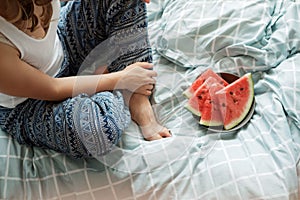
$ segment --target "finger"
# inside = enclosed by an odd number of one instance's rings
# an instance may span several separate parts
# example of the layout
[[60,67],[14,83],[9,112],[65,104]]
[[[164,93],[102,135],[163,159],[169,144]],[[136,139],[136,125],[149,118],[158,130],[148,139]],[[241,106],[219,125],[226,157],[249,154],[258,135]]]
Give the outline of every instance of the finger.
[[137,92],[134,92],[142,95],[149,96],[152,94],[152,91],[148,90],[144,91],[146,90],[144,90],[140,92],[135,91]]
[[147,89],[151,91],[153,91],[154,87],[154,84],[150,84],[152,85],[149,85]]
[[152,63],[144,62],[139,62],[135,63],[135,64],[146,69],[153,69],[153,64]]
[[151,90],[148,90],[144,91],[144,93],[145,96],[149,96],[153,93],[152,92]]
[[144,86],[143,85],[144,89],[152,91],[154,89],[154,85],[153,84],[149,84]]
[[157,77],[157,75],[158,75],[156,71],[151,70],[151,71],[148,72],[149,76],[152,77]]
[[152,90],[144,89],[146,88],[140,88],[136,90],[133,92],[138,93],[146,96],[150,96],[152,94]]
[[149,77],[145,79],[145,85],[155,85],[156,83],[156,79],[152,78],[153,77]]

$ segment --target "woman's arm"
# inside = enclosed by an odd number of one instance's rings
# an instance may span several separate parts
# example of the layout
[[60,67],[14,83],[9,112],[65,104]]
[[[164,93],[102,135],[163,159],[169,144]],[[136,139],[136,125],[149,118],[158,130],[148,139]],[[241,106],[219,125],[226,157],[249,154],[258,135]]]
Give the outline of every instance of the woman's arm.
[[20,59],[19,52],[14,48],[4,44],[0,43],[0,92],[3,93],[14,96],[25,97],[44,100],[51,100],[56,101],[65,99],[81,93],[93,94],[97,92],[118,89],[125,89],[147,95],[151,95],[152,84],[156,81],[152,78],[157,75],[154,71],[145,69],[143,68],[152,68],[151,64],[145,63],[137,63],[127,67],[125,70],[113,73],[97,75],[83,76],[77,76],[61,78],[53,78],[36,69]]

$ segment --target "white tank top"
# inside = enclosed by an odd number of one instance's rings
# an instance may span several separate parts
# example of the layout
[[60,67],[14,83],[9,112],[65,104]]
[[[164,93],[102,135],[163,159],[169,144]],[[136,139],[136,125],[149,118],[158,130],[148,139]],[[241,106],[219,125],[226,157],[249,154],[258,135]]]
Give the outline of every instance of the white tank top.
[[[60,4],[59,0],[52,0],[53,13],[49,27],[49,28],[44,38],[40,39],[36,39],[31,37],[23,32],[0,16],[0,33],[6,37],[9,41],[12,44],[18,49],[21,55],[21,59],[31,65],[50,76],[55,76],[58,72],[60,68],[63,61],[63,51],[61,43],[57,34],[57,28],[59,16],[60,8]],[[23,98],[12,96],[7,95],[0,93],[0,105],[5,107],[12,108],[21,103],[25,101],[28,98]]]

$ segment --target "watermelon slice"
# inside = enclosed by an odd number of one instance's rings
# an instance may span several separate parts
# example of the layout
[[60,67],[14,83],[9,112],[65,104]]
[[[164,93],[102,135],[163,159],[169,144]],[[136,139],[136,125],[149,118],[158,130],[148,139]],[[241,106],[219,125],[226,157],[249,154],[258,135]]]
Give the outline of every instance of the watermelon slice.
[[252,77],[251,73],[247,73],[229,85],[218,91],[215,95],[218,100],[220,111],[221,112],[224,124],[224,130],[228,130],[234,127],[240,123],[244,119],[248,113],[251,107],[254,100],[254,89]]
[[222,118],[220,114],[217,105],[218,107],[217,101],[214,97],[215,92],[225,87],[223,85],[219,84],[218,80],[212,77],[208,77],[204,82],[194,93],[191,98],[190,97],[188,101],[185,106],[185,107],[194,114],[200,117],[201,116],[200,124],[207,125],[207,126],[210,124],[214,126],[222,125]]
[[203,125],[211,127],[218,126],[222,126],[223,124],[223,119],[220,111],[217,96],[214,94],[225,87],[218,82],[216,81],[210,85],[209,89],[206,94],[208,96],[204,97],[202,97],[206,100],[202,103],[201,110],[201,117],[199,122],[202,126]]
[[227,86],[228,84],[223,78],[214,72],[209,68],[203,72],[192,84],[192,85],[183,92],[184,96],[188,97],[186,98],[190,98],[194,95],[193,94],[205,81],[207,79],[210,77],[212,77],[216,79],[221,85]]

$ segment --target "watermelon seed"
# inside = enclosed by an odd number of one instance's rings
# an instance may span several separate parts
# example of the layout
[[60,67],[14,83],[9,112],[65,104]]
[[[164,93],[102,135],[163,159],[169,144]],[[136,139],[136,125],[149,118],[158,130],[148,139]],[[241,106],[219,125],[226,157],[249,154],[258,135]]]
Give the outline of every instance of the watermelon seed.
[[245,88],[240,88],[241,91],[245,90],[243,89]]
[[224,103],[222,103],[222,107],[226,107],[226,104]]
[[236,104],[238,101],[239,100],[233,99],[233,102]]
[[234,92],[230,91],[230,95],[233,95],[233,93]]

